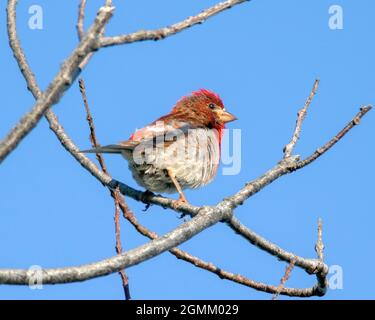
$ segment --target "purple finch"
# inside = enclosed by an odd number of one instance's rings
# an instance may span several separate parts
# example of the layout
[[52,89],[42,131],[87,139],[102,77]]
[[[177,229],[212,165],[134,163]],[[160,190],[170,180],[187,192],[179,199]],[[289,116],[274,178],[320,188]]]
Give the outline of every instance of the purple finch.
[[138,130],[127,140],[114,145],[109,145],[88,150],[81,152],[96,153],[111,153],[122,154],[127,161],[133,176],[137,183],[152,192],[163,193],[179,193],[179,202],[187,202],[183,192],[184,188],[198,188],[212,181],[217,171],[220,159],[221,143],[226,123],[236,120],[235,116],[226,111],[222,101],[218,95],[208,90],[202,89],[179,100],[169,114],[165,115],[143,128]]

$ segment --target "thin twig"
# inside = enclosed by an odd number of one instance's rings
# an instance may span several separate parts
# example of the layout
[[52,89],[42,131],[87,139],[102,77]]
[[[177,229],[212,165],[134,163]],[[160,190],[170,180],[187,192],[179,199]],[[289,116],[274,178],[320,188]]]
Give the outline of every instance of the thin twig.
[[359,109],[361,110],[357,114],[339,133],[324,145],[316,150],[314,153],[305,159],[298,162],[293,170],[297,170],[302,168],[314,161],[326,152],[331,148],[338,142],[355,126],[359,124],[363,116],[365,116],[372,108],[371,104],[366,106]]
[[[78,18],[77,26],[78,36],[79,41],[81,41],[85,34],[84,33],[84,23],[86,4],[86,0],[81,0],[81,3],[79,7]],[[93,56],[94,52],[90,52],[85,58],[79,65],[79,70],[83,70]],[[112,7],[112,0],[106,0],[105,5],[107,7]],[[100,33],[99,32],[98,38],[102,38],[103,37],[105,32],[105,28],[103,28]]]
[[[79,79],[79,86],[82,96],[87,116],[86,118],[90,129],[90,135],[89,135],[92,147],[97,149],[100,145],[96,135],[94,122],[89,106],[86,91],[86,87],[83,79]],[[114,219],[115,225],[115,229],[116,245],[115,247],[117,255],[122,253],[122,248],[120,228],[120,223],[119,200],[120,194],[118,188],[114,190],[110,190],[111,195],[114,200],[115,204],[115,215]],[[125,296],[126,301],[131,299],[129,285],[129,281],[127,276],[124,270],[120,270],[119,274],[121,278]],[[101,167],[103,171],[107,174],[109,174],[106,166],[104,158],[102,154],[97,153],[96,156]]]
[[322,239],[323,229],[323,224],[321,219],[319,217],[318,222],[318,233],[317,242],[315,247],[319,260],[323,262],[324,260],[324,244]]
[[[321,219],[319,217],[318,222],[318,232],[317,241],[315,247],[319,261],[321,266],[324,265],[324,253],[323,232],[323,223]],[[316,290],[323,296],[326,292],[328,287],[328,283],[325,273],[324,275],[321,271],[317,271],[317,277],[318,281],[316,285],[315,286]]]
[[295,265],[295,260],[292,260],[286,268],[285,272],[283,277],[281,278],[280,283],[277,289],[277,292],[273,294],[272,300],[277,300],[282,290],[285,286],[285,284],[288,280]]
[[[90,135],[89,135],[92,146],[95,148],[99,147],[100,145],[96,136],[94,123],[90,109],[88,104],[86,92],[85,84],[83,79],[79,79],[79,85],[80,91],[82,95],[83,100],[87,116],[87,121],[89,125],[90,133]],[[108,174],[108,172],[104,159],[103,155],[100,153],[96,153],[96,156],[102,170],[105,174]]]
[[317,79],[314,84],[310,94],[303,107],[303,108],[298,111],[295,129],[291,140],[284,148],[284,159],[289,157],[291,156],[295,146],[297,143],[299,139],[302,127],[302,124],[306,116],[309,107],[317,91],[319,84],[320,81]]
[[80,41],[83,39],[84,35],[84,22],[85,12],[87,0],[81,0],[79,7],[79,10],[77,23],[76,27],[78,35],[79,41]]
[[221,12],[234,6],[251,0],[228,0],[217,4],[209,8],[194,16],[191,16],[186,19],[182,21],[166,27],[154,30],[142,30],[129,34],[122,35],[118,36],[109,37],[105,37],[101,39],[101,47],[105,47],[117,45],[127,44],[135,42],[150,40],[160,40],[165,38],[176,34],[186,29],[198,24],[202,23],[209,18]]
[[[114,193],[115,205],[115,218],[114,216],[115,223],[116,245],[116,253],[121,255],[122,251],[121,237],[120,230],[120,215],[119,202],[119,198],[121,197],[120,193],[118,189],[117,189],[112,193]],[[122,284],[124,291],[126,301],[131,299],[128,276],[126,275],[125,270],[120,270],[119,273],[120,276],[122,281]]]

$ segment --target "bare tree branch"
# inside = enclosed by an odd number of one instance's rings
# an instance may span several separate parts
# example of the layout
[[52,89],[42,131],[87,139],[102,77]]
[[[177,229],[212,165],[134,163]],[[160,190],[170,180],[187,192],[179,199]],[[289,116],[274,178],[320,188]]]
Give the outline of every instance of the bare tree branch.
[[316,80],[314,84],[311,92],[303,107],[298,113],[295,129],[291,140],[284,148],[284,158],[290,157],[298,140],[299,139],[302,127],[302,124],[306,116],[307,112],[308,109],[317,91],[319,84],[320,80]]
[[[87,121],[89,126],[90,132],[89,138],[92,146],[95,148],[99,147],[100,145],[95,132],[95,127],[93,119],[88,103],[86,92],[85,84],[83,80],[84,79],[79,79],[79,86],[80,90],[83,100],[86,112],[87,117],[86,118]],[[105,163],[103,155],[101,153],[97,153],[96,156],[102,170],[105,174],[109,174]]]
[[173,25],[155,30],[142,30],[129,34],[122,35],[118,36],[109,37],[105,37],[101,39],[101,47],[105,47],[117,45],[127,44],[135,42],[150,40],[160,40],[173,35],[193,26],[202,23],[209,18],[219,13],[236,5],[237,5],[250,0],[228,0],[217,4],[203,11],[199,14],[188,18],[183,21],[173,24]]
[[[323,250],[324,252],[324,246],[322,238],[323,232],[323,226],[322,221],[320,218],[318,221],[318,233],[317,242],[315,246],[315,250],[316,250],[319,261],[323,264],[324,264],[324,255]],[[327,290],[328,286],[328,280],[327,282],[326,274],[322,272],[317,272],[317,279],[318,281],[316,285],[316,289],[324,295]]]
[[[36,100],[41,97],[42,93],[38,86],[34,75],[28,63],[25,55],[23,51],[17,34],[16,23],[16,8],[17,0],[11,0],[8,2],[7,15],[7,20],[9,43],[19,67],[19,68],[25,79],[27,84],[27,87],[31,92]],[[84,155],[80,153],[78,148],[67,134],[59,122],[56,116],[51,109],[48,109],[45,114],[46,118],[48,121],[51,129],[59,140],[64,148],[85,168],[90,172],[104,185],[108,184],[112,179],[110,176],[104,173],[89,159]]]
[[[47,109],[58,102],[65,91],[70,87],[74,80],[80,72],[79,65],[89,53],[98,49],[98,36],[112,15],[114,8],[105,6],[99,9],[94,23],[89,29],[86,35],[79,44],[70,56],[63,64],[60,70],[45,92],[39,97],[36,103],[31,110],[24,115],[15,126],[0,143],[0,163],[15,149],[18,144],[37,124]],[[15,11],[13,11],[18,0],[9,0],[7,10],[9,16],[15,16]],[[8,32],[15,33],[15,25],[10,24],[8,19]],[[12,34],[9,34],[10,39]]]
[[324,145],[316,150],[312,155],[303,160],[298,162],[295,167],[294,170],[298,170],[298,169],[302,168],[311,163],[322,155],[326,152],[331,148],[347,134],[353,127],[359,124],[363,116],[372,109],[372,105],[368,105],[366,106],[361,108],[357,115],[333,138]]
[[254,245],[260,249],[278,258],[279,260],[288,262],[289,264],[293,262],[293,264],[303,269],[310,274],[315,274],[317,278],[317,282],[316,285],[305,292],[312,295],[321,296],[325,294],[326,290],[326,277],[328,273],[328,268],[322,260],[310,259],[303,258],[290,252],[286,251],[275,244],[265,239],[242,224],[238,219],[233,216],[230,220],[227,221],[230,228]]
[[[121,197],[120,193],[118,189],[117,188],[114,192],[115,206],[115,218],[114,216],[115,224],[116,246],[115,246],[117,255],[122,253],[121,235],[120,232],[120,217],[119,198]],[[126,275],[125,270],[120,270],[119,273],[121,278],[125,296],[126,301],[131,299],[128,276]]]
[[277,292],[275,292],[272,298],[272,300],[277,300],[280,294],[285,286],[285,284],[288,280],[295,265],[295,260],[292,260],[288,266],[287,266],[284,274],[280,281],[280,283],[278,287],[277,288]]
[[[83,79],[79,79],[79,86],[82,96],[87,116],[86,119],[88,123],[90,131],[89,137],[93,148],[96,148],[100,146],[96,135],[94,121],[88,103],[85,84]],[[119,210],[120,202],[120,194],[117,188],[114,190],[110,190],[111,195],[114,200],[115,206],[115,215],[114,219],[115,223],[115,228],[116,244],[115,248],[117,254],[122,254],[122,247],[120,229],[120,214]],[[125,270],[120,270],[119,273],[122,283],[126,301],[131,299],[128,276],[126,275]],[[102,154],[98,153],[96,156],[99,163],[104,173],[109,174]]]
[[[192,264],[197,267],[215,274],[220,278],[228,280],[254,289],[256,290],[274,294],[277,292],[282,295],[298,297],[308,297],[316,295],[316,287],[300,289],[283,287],[281,289],[277,286],[270,285],[249,279],[239,274],[235,274],[224,270],[211,263],[203,261],[203,260],[177,248],[174,248],[168,251],[177,258]],[[144,226],[139,223],[135,216],[128,207],[125,202],[120,201],[119,204],[124,216],[134,227],[139,233],[151,239],[155,239],[159,236],[154,232],[149,230]]]
[[[227,219],[231,213],[227,211],[215,211],[211,208],[207,207],[203,207],[197,215],[189,221],[184,223],[170,232],[146,244],[130,250],[114,257],[97,262],[79,266],[50,269],[43,269],[43,276],[41,280],[43,284],[53,284],[82,281],[110,274],[135,265],[152,258],[192,238],[192,237],[223,219]],[[0,284],[13,284],[26,285],[30,283],[31,278],[28,270],[18,269],[0,269]]]
[[315,248],[316,251],[319,259],[321,261],[325,260],[324,259],[324,245],[322,240],[322,236],[323,224],[321,219],[319,217],[318,224],[318,237],[317,242]]
[[295,265],[304,269],[310,273],[314,273],[317,269],[321,269],[324,271],[324,265],[319,265],[319,261],[315,259],[306,259],[298,256],[293,253],[284,250],[275,244],[265,239],[259,235],[242,224],[236,217],[232,217],[227,223],[230,227],[233,230],[247,240],[253,245],[266,252],[276,257],[280,260],[290,263],[293,261]]
[[81,41],[84,36],[84,19],[86,6],[87,0],[81,0],[79,7],[79,11],[77,24],[76,26],[79,40]]
[[311,163],[326,152],[345,136],[354,126],[359,124],[362,117],[371,110],[372,106],[368,105],[368,106],[360,108],[360,110],[354,118],[333,138],[323,146],[319,148],[311,155],[304,160],[299,160],[299,156],[291,156],[282,160],[273,168],[260,177],[246,184],[244,188],[243,188],[233,196],[226,198],[233,203],[233,208],[243,204],[246,199],[258,192],[267,185],[286,174],[300,169]]

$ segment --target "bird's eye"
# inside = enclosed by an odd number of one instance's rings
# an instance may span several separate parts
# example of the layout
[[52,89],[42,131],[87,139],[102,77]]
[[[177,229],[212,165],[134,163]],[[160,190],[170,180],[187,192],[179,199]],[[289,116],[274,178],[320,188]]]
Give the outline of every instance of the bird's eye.
[[215,107],[216,107],[214,103],[211,103],[208,105],[210,109],[215,109]]

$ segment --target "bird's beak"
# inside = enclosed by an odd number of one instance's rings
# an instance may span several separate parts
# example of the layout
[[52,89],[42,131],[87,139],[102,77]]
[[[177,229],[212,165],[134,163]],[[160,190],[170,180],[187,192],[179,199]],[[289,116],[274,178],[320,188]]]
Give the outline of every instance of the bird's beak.
[[231,122],[237,120],[237,118],[235,116],[223,109],[219,110],[218,109],[217,114],[219,119],[222,123],[226,123]]

